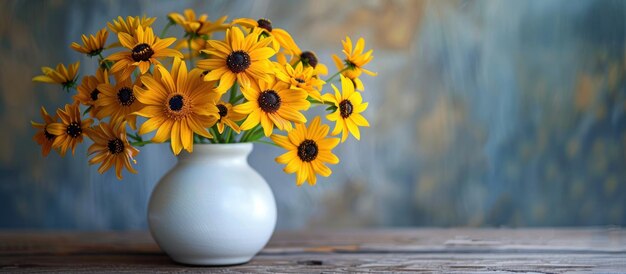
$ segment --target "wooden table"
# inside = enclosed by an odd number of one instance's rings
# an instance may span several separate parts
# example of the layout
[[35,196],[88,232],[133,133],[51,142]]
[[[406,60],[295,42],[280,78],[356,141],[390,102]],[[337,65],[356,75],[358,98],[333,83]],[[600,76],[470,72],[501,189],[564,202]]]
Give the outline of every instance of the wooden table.
[[161,251],[147,232],[0,232],[0,272],[12,271],[19,272],[125,272],[130,273],[153,272],[292,272],[296,273],[311,272],[434,272],[533,272],[550,273],[573,272],[626,272],[626,230],[619,228],[589,228],[585,229],[426,229],[277,232],[264,250],[249,263],[230,267],[193,267],[176,264]]

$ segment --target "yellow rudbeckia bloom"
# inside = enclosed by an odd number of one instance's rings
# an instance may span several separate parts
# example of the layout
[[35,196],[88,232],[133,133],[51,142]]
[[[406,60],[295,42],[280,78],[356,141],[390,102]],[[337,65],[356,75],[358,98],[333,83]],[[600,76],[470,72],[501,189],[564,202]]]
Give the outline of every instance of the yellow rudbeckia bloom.
[[95,103],[98,108],[98,115],[101,117],[110,117],[110,121],[113,125],[126,120],[133,130],[136,128],[136,117],[133,113],[143,107],[143,104],[136,99],[137,95],[133,89],[135,85],[139,85],[141,83],[137,78],[133,84],[130,77],[126,78],[122,80],[118,75],[115,75],[116,82],[114,84],[106,82],[98,85],[97,88],[99,92],[98,97]]
[[343,71],[341,74],[351,79],[357,90],[365,90],[362,81],[358,78],[361,74],[363,72],[371,76],[376,76],[377,73],[368,70],[363,67],[373,59],[373,50],[371,49],[363,54],[365,46],[365,42],[363,38],[359,38],[354,48],[350,37],[346,37],[346,41],[342,41],[343,47],[343,52],[346,57],[343,61],[336,55],[333,55],[333,59],[339,71]]
[[31,81],[38,82],[56,84],[60,84],[66,89],[68,89],[75,86],[77,78],[78,70],[80,66],[80,62],[73,63],[75,64],[70,64],[67,68],[60,62],[55,69],[48,67],[42,67],[43,75],[35,76]]
[[336,121],[335,127],[332,132],[332,135],[337,135],[343,132],[341,139],[341,143],[345,141],[350,133],[358,140],[360,139],[360,132],[358,126],[369,127],[369,123],[361,114],[367,107],[369,103],[363,103],[361,95],[359,92],[355,92],[354,86],[350,80],[342,75],[340,75],[341,81],[342,93],[340,93],[336,86],[332,83],[331,85],[335,92],[334,97],[331,93],[324,94],[323,98],[325,102],[332,102],[336,108],[336,111],[326,116],[329,121]]
[[31,124],[34,128],[41,129],[34,135],[33,140],[36,141],[42,148],[42,154],[45,158],[49,154],[55,139],[57,136],[49,132],[48,128],[52,123],[56,123],[58,119],[57,115],[51,116],[47,112],[44,107],[41,107],[40,111],[43,119],[43,123],[38,123],[31,121]]
[[291,59],[287,62],[287,57],[285,53],[281,51],[277,56],[277,60],[279,64],[283,64],[283,65],[288,63],[295,67],[299,63],[303,64],[304,68],[311,67],[313,68],[315,77],[319,77],[321,75],[328,75],[328,69],[326,65],[320,62],[317,56],[314,52],[310,51],[306,51],[302,52],[298,48],[291,57]]
[[267,46],[272,40],[268,38],[263,38],[259,39],[260,31],[258,29],[245,36],[238,27],[232,27],[226,31],[225,41],[211,40],[207,41],[209,47],[201,52],[209,54],[209,59],[198,60],[197,67],[201,69],[211,71],[203,77],[207,81],[214,81],[219,80],[219,84],[216,89],[220,94],[224,94],[234,83],[236,79],[241,87],[250,86],[252,82],[262,79],[268,82],[272,80],[274,72],[272,64],[268,59],[275,54],[275,50]]
[[183,58],[183,54],[174,49],[168,49],[169,46],[176,41],[176,38],[167,38],[161,39],[154,35],[152,28],[148,27],[144,30],[142,27],[138,27],[135,34],[132,36],[126,33],[118,33],[119,40],[124,47],[131,50],[114,53],[107,57],[106,60],[117,61],[111,68],[112,73],[122,72],[120,73],[122,79],[128,78],[138,66],[141,74],[145,74],[149,69],[152,64],[161,64],[156,58],[169,57],[176,57]]
[[306,180],[311,185],[315,185],[317,181],[316,174],[326,177],[330,176],[332,173],[331,169],[327,167],[325,163],[331,164],[335,164],[339,163],[339,158],[332,153],[332,149],[337,146],[339,142],[339,138],[326,138],[329,131],[329,126],[321,124],[321,120],[318,115],[310,124],[308,128],[301,124],[297,124],[294,130],[288,132],[288,136],[272,135],[270,140],[289,151],[276,158],[276,162],[287,165],[283,170],[287,173],[296,173],[296,185],[301,186]]
[[140,27],[144,29],[152,25],[155,21],[157,17],[147,17],[144,15],[143,17],[135,16],[136,17],[129,16],[125,19],[119,15],[116,21],[115,18],[112,22],[108,22],[107,25],[113,32],[117,34],[122,33],[126,33],[130,35],[130,36],[134,36],[137,29]]
[[60,149],[60,154],[64,156],[67,150],[71,148],[73,156],[74,155],[76,146],[83,141],[83,137],[86,133],[86,129],[90,127],[93,121],[92,119],[86,119],[82,121],[78,103],[71,104],[73,105],[66,104],[64,109],[58,109],[57,114],[61,121],[49,124],[46,129],[49,133],[57,136],[54,140],[52,147]]
[[263,18],[255,21],[255,20],[248,18],[241,18],[233,20],[232,24],[238,24],[245,27],[250,28],[258,28],[262,29],[262,35],[268,37],[272,40],[271,44],[273,49],[277,52],[282,48],[284,50],[289,54],[292,55],[299,51],[299,48],[289,33],[285,30],[273,27],[271,21]]
[[247,118],[241,125],[241,130],[248,130],[253,128],[260,123],[264,131],[265,136],[271,136],[274,126],[281,130],[290,131],[293,127],[291,122],[300,123],[306,123],[306,117],[300,112],[309,108],[310,104],[306,99],[308,95],[303,89],[291,89],[288,84],[278,81],[264,82],[266,81],[258,81],[247,87],[242,85],[242,93],[248,102],[234,106],[234,111],[243,114],[248,114]]
[[89,164],[93,164],[102,163],[97,171],[101,174],[114,166],[116,173],[117,180],[122,180],[122,171],[124,167],[130,172],[135,174],[138,172],[131,166],[130,161],[140,152],[128,142],[125,128],[127,123],[123,122],[115,126],[101,121],[97,127],[87,129],[87,135],[94,143],[88,149],[89,155],[96,154],[93,158],[89,159]]
[[103,118],[98,112],[100,108],[96,103],[100,96],[100,92],[97,85],[109,83],[109,79],[108,72],[104,69],[101,68],[96,71],[96,76],[86,76],[82,78],[81,84],[77,87],[78,93],[73,97],[75,101],[77,101],[86,106],[90,107],[90,113],[91,117],[101,119]]
[[81,38],[82,38],[83,46],[75,42],[71,43],[71,48],[81,53],[83,53],[89,56],[96,56],[100,54],[105,47],[106,41],[108,37],[108,32],[104,27],[95,35],[97,36],[91,35],[88,37],[83,34]]
[[135,86],[138,100],[146,106],[137,112],[138,115],[149,118],[139,129],[139,134],[142,135],[155,130],[157,131],[152,141],[158,143],[171,139],[171,148],[175,155],[179,154],[183,148],[189,152],[193,152],[193,133],[209,138],[214,137],[206,130],[214,125],[219,116],[219,110],[214,103],[220,97],[217,93],[211,90],[215,82],[204,82],[201,76],[202,70],[194,69],[188,73],[186,63],[175,57],[170,71],[158,64],[153,76],[142,76],[141,80],[145,88]]
[[233,107],[232,104],[222,101],[220,101],[215,104],[219,111],[219,118],[217,122],[217,128],[219,133],[222,134],[224,131],[226,124],[234,131],[237,133],[240,133],[240,128],[236,122],[240,121],[246,117],[246,115],[233,111]]
[[196,18],[196,13],[191,9],[186,9],[183,14],[175,13],[170,13],[168,17],[172,23],[179,25],[184,29],[186,39],[181,39],[174,47],[175,49],[183,51],[191,51],[184,54],[185,58],[192,58],[200,55],[200,50],[205,49],[206,45],[207,45],[206,40],[210,39],[212,33],[219,31],[223,31],[231,25],[225,23],[227,16],[223,16],[213,22],[208,20],[208,14],[203,14]]
[[302,63],[298,63],[295,68],[292,65],[288,64],[283,65],[277,64],[276,78],[286,83],[290,84],[291,88],[299,88],[305,90],[308,94],[310,96],[316,100],[322,101],[322,99],[320,91],[325,83],[326,82],[316,77],[315,78],[315,73],[313,68],[309,66],[305,68]]
[[208,35],[216,31],[224,30],[229,27],[229,24],[224,24],[228,16],[223,16],[213,22],[209,21],[207,14],[203,14],[196,18],[196,13],[191,9],[186,9],[182,15],[178,13],[172,13],[168,14],[168,18],[176,24],[180,25],[185,31],[188,36],[199,36]]

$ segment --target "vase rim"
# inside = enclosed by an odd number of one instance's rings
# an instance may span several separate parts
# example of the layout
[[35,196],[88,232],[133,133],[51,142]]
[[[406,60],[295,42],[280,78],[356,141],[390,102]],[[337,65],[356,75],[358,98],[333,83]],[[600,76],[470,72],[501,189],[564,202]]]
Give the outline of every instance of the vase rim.
[[193,152],[190,153],[184,150],[177,156],[179,160],[188,160],[200,158],[206,158],[207,156],[223,158],[238,157],[247,157],[253,149],[253,143],[229,143],[225,144],[221,143],[213,144],[194,144],[193,148]]

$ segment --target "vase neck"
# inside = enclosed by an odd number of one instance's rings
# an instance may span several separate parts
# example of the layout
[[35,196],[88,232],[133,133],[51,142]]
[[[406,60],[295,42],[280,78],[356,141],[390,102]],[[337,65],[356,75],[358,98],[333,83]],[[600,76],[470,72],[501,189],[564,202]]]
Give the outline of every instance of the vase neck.
[[200,161],[246,161],[247,157],[251,152],[253,148],[253,143],[235,143],[233,144],[194,144],[193,150],[192,154],[186,151],[182,151],[178,156],[179,162],[185,162],[189,161],[193,162]]

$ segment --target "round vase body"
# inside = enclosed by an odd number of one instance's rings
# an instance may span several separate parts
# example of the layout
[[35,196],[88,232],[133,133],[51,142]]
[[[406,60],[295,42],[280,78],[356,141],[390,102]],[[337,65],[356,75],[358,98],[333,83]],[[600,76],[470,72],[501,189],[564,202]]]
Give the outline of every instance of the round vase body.
[[247,163],[247,158],[252,150],[252,143],[240,144],[195,144],[193,153],[189,154],[184,151],[178,157],[178,162],[157,184],[150,198],[148,210],[148,220],[151,234],[160,247],[175,261],[186,264],[199,265],[225,265],[246,263],[266,245],[275,228],[277,211],[274,197],[268,183]]

